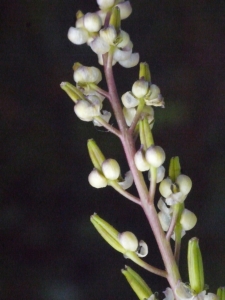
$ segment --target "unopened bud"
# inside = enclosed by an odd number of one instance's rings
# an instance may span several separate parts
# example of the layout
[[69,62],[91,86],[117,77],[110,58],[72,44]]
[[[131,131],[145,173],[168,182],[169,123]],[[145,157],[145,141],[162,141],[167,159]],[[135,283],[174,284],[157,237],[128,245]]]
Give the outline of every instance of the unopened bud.
[[130,267],[126,266],[125,269],[121,270],[123,274],[126,278],[129,284],[140,300],[147,299],[152,295],[152,291],[151,290],[147,284],[141,277],[141,276],[132,269]]
[[221,287],[217,289],[217,292],[218,300],[225,300],[225,287]]
[[74,108],[74,111],[78,118],[82,120],[83,121],[88,122],[93,121],[94,117],[96,117],[100,115],[100,107],[93,104],[85,100],[81,100],[79,101],[78,101]]
[[195,214],[189,210],[188,209],[184,209],[181,216],[180,223],[182,225],[183,229],[187,231],[190,230],[195,226],[197,222],[197,218]]
[[89,180],[90,185],[96,188],[103,188],[107,186],[107,179],[96,169],[95,169],[89,174],[88,178],[88,182]]
[[171,191],[172,182],[170,178],[164,178],[166,179],[162,180],[159,186],[159,190],[161,195],[165,198],[167,198],[170,194],[171,196],[172,190]]
[[202,257],[199,245],[199,241],[197,238],[193,238],[189,241],[188,246],[188,269],[190,286],[193,291],[197,294],[198,294],[204,290],[204,273],[203,266]]
[[93,164],[95,168],[101,172],[101,166],[102,164],[105,160],[105,158],[103,154],[100,149],[96,143],[93,139],[89,139],[87,143],[87,147],[88,149],[89,155]]
[[132,87],[132,93],[133,93],[135,97],[140,98],[144,97],[147,94],[149,86],[148,82],[142,79],[135,81]]
[[120,174],[120,167],[117,161],[113,159],[108,159],[104,161],[102,165],[102,171],[105,176],[107,179],[114,180],[118,179],[118,178]]
[[179,187],[179,191],[183,193],[185,195],[187,195],[190,191],[192,187],[192,182],[190,178],[186,175],[181,174],[181,175],[178,176],[176,180],[176,183]]
[[134,160],[135,164],[138,170],[142,172],[145,171],[149,170],[150,169],[150,165],[145,158],[145,155],[142,149],[140,149],[135,153]]
[[90,32],[98,32],[100,29],[102,25],[101,20],[101,19],[97,13],[87,13],[86,15],[85,13],[84,20],[84,27]]
[[68,82],[63,82],[59,85],[76,104],[78,100],[84,99],[84,96],[80,90],[73,85]]
[[114,27],[115,28],[117,33],[119,33],[119,32],[121,25],[120,10],[118,6],[117,6],[113,8],[110,18],[109,23],[109,25]]
[[120,234],[119,235],[119,241],[123,248],[129,251],[135,252],[138,248],[138,241],[136,237],[132,232],[127,231]]
[[165,153],[163,149],[159,146],[154,146],[154,145],[150,147],[146,150],[146,156],[145,154],[146,159],[153,167],[157,168],[163,164],[165,160]]

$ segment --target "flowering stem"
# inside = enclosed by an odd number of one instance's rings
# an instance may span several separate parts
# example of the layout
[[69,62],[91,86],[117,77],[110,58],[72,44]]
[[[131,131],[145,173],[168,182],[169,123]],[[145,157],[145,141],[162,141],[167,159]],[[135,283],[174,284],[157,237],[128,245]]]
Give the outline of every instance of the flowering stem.
[[111,186],[118,192],[126,198],[139,205],[141,205],[140,200],[140,199],[131,194],[122,188],[120,186],[116,181],[110,181],[109,185]]
[[[153,199],[150,199],[149,193],[145,182],[142,173],[138,171],[134,162],[134,156],[136,151],[133,138],[127,127],[118,95],[114,79],[112,68],[112,54],[110,53],[107,55],[103,55],[104,69],[110,97],[109,99],[116,118],[121,135],[120,139],[123,146],[130,169],[133,175],[134,181],[141,201],[141,205],[143,209],[151,227],[157,242],[168,275],[167,278],[172,289],[174,290],[177,283],[181,278],[179,272],[170,244],[165,235],[160,224],[156,210],[153,203]],[[151,197],[154,197],[154,189],[152,187]]]
[[115,128],[111,125],[105,121],[105,120],[100,117],[95,117],[95,120],[99,123],[109,131],[114,134],[120,138],[121,135],[119,130]]

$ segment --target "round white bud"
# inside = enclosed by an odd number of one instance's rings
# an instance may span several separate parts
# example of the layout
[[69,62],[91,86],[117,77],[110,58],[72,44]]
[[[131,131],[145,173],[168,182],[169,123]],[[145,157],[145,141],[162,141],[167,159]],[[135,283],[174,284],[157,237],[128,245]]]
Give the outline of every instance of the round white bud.
[[150,169],[150,165],[149,164],[145,158],[145,156],[142,150],[141,149],[139,150],[135,153],[134,160],[136,166],[138,170],[142,172],[145,171],[149,170]]
[[117,161],[113,159],[108,159],[104,161],[102,165],[102,171],[105,176],[107,179],[114,180],[118,179],[118,178],[120,174],[120,167]]
[[73,43],[77,45],[80,45],[86,43],[88,39],[88,33],[85,28],[80,28],[70,27],[67,35],[68,39]]
[[107,179],[96,169],[95,169],[89,174],[88,178],[88,182],[89,180],[90,185],[96,188],[102,188],[107,186]]
[[196,215],[194,213],[187,209],[184,209],[184,210],[181,216],[180,222],[184,230],[190,230],[196,225],[197,219]]
[[101,19],[97,13],[87,13],[86,15],[85,13],[84,20],[84,27],[90,32],[98,32],[100,29],[102,25]]
[[136,237],[132,232],[127,231],[122,233],[118,236],[120,244],[123,246],[124,249],[135,252],[138,248],[138,241]]
[[162,180],[159,186],[159,191],[161,195],[165,198],[169,197],[172,193],[171,187],[172,185],[172,180],[169,178],[165,178],[167,179]]
[[165,160],[165,153],[163,149],[159,146],[158,146],[152,145],[154,146],[149,147],[146,151],[145,157],[149,164],[150,164],[154,167],[157,168],[163,164]]
[[100,115],[100,106],[97,106],[92,104],[85,100],[79,100],[75,106],[74,107],[75,114],[83,121],[84,121],[88,122],[93,120],[94,118],[95,117]]
[[182,174],[178,176],[176,180],[176,183],[179,187],[180,192],[181,192],[185,195],[187,195],[190,191],[192,187],[192,182],[190,178],[186,175],[185,175]]
[[76,83],[94,83],[98,84],[102,79],[102,75],[99,69],[95,67],[91,67],[81,66],[75,70],[73,76]]
[[135,81],[132,87],[132,93],[133,93],[135,97],[140,98],[144,97],[147,94],[149,86],[148,88],[148,82],[144,80],[138,80],[136,81]]

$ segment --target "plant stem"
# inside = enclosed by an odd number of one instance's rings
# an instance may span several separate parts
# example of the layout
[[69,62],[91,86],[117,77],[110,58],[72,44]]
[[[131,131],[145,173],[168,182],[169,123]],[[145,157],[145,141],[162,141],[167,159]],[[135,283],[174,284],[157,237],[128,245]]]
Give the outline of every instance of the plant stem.
[[[151,227],[155,237],[163,260],[168,276],[167,276],[170,287],[174,290],[177,283],[181,278],[179,272],[178,267],[174,258],[170,244],[165,235],[160,224],[157,213],[152,200],[150,198],[148,190],[142,174],[140,171],[138,171],[134,162],[134,155],[136,151],[132,134],[128,130],[124,117],[122,110],[115,83],[112,68],[112,54],[111,53],[103,56],[104,65],[104,69],[109,92],[110,96],[110,102],[116,118],[121,135],[121,142],[123,146],[126,157],[131,171],[133,175],[134,181],[141,201],[141,205],[143,209]],[[153,196],[154,192],[152,192],[151,197]]]

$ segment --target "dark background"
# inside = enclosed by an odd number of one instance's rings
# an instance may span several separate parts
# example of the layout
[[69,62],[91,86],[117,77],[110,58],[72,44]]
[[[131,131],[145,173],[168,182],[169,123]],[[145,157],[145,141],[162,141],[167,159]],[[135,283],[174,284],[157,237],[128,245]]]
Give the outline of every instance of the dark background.
[[[56,0],[1,1],[0,61],[1,147],[1,169],[0,192],[1,199],[0,218],[0,299],[63,300],[136,299],[120,272],[125,263],[133,266],[106,244],[90,224],[89,217],[95,211],[121,231],[130,230],[148,243],[150,249],[147,260],[155,266],[163,267],[157,248],[144,216],[139,207],[122,198],[110,188],[96,190],[89,186],[87,177],[92,168],[86,149],[86,139],[94,137],[107,157],[115,157],[121,164],[124,173],[127,169],[118,141],[109,134],[77,119],[73,111],[73,103],[59,87],[61,81],[72,81],[72,64],[77,61],[87,65],[97,65],[97,58],[88,46],[75,46],[67,40],[67,29],[74,24],[75,13],[79,8],[85,12],[97,10],[96,1]],[[156,123],[153,130],[156,143],[162,146],[167,154],[167,167],[170,156],[180,155],[184,173],[193,179],[193,189],[186,202],[186,206],[198,215],[198,225],[184,237],[181,268],[184,282],[188,281],[186,270],[186,247],[188,239],[195,235],[199,237],[205,265],[205,281],[215,293],[217,286],[225,285],[225,174],[224,141],[225,85],[224,67],[225,55],[225,2],[221,0],[174,1],[145,0],[132,2],[133,13],[123,24],[123,29],[129,32],[134,45],[134,50],[140,53],[142,61],[146,61],[150,64],[153,82],[160,87],[166,102],[166,109],[155,108]],[[127,70],[116,65],[115,74],[120,94],[127,92],[138,75],[138,67]],[[134,266],[137,271],[144,277],[154,291],[166,290],[167,282]]]

